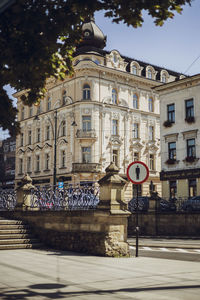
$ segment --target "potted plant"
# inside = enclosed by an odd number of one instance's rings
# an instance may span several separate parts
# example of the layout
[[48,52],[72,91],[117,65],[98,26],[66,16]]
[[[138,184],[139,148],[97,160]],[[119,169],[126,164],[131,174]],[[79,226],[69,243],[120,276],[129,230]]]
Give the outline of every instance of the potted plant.
[[187,156],[185,159],[185,161],[190,162],[194,162],[196,158],[195,156]]
[[172,122],[168,120],[166,120],[163,124],[164,127],[171,127],[172,126]]
[[192,123],[196,121],[195,120],[194,116],[190,116],[186,118],[185,117],[185,121],[188,123]]
[[168,164],[172,165],[170,164],[175,164],[176,163],[176,159],[172,159],[170,158],[164,163]]

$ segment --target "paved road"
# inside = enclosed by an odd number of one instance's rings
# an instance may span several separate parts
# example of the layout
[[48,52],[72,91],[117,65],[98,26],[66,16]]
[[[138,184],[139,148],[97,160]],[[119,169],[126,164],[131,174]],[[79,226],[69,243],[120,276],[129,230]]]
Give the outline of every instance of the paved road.
[[[200,239],[175,239],[153,238],[139,238],[139,256],[144,257],[160,258],[177,260],[188,261],[193,261],[200,262]],[[129,238],[128,241],[130,245],[131,255],[135,256],[135,238]]]
[[60,252],[40,250],[0,250],[0,300],[46,300],[54,299],[111,300],[121,299],[132,300],[199,300],[200,290],[200,264],[195,262],[170,260],[146,257],[132,258],[110,258],[81,255],[70,252]]

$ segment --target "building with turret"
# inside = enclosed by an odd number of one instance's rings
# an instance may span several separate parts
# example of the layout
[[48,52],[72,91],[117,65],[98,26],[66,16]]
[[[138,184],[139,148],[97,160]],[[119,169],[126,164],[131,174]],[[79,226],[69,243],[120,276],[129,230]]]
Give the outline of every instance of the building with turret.
[[[73,62],[75,71],[73,77],[66,77],[64,81],[48,80],[46,98],[37,106],[28,107],[23,105],[21,97],[25,91],[14,93],[17,99],[18,115],[21,126],[21,134],[17,137],[16,152],[16,185],[26,173],[30,174],[35,185],[48,185],[60,181],[67,183],[90,183],[98,181],[105,173],[105,169],[112,160],[119,167],[121,175],[126,176],[127,167],[132,161],[141,160],[148,165],[150,172],[149,180],[139,187],[140,194],[149,195],[152,180],[154,189],[160,193],[161,189],[159,174],[161,168],[160,157],[160,111],[158,95],[152,88],[165,83],[174,81],[180,78],[181,74],[122,55],[116,50],[108,51],[104,50],[106,43],[106,37],[94,22],[93,17],[83,23],[83,41],[77,48]],[[135,191],[135,186],[129,185],[131,198]]]

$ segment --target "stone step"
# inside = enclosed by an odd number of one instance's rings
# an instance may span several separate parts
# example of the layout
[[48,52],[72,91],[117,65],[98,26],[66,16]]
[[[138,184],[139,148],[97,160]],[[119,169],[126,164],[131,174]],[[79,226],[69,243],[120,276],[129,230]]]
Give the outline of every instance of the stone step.
[[0,226],[3,225],[25,225],[27,224],[23,221],[19,220],[14,220],[4,219],[0,219]]
[[29,234],[30,232],[30,230],[26,229],[5,229],[1,230],[0,228],[0,235],[9,234]]
[[20,225],[16,224],[17,225],[13,224],[10,225],[6,224],[1,225],[0,223],[0,230],[4,230],[5,228],[5,230],[10,229],[11,230],[12,229],[16,230],[14,229],[28,229],[31,228],[27,225],[22,225],[18,224]]
[[37,244],[39,243],[38,240],[33,238],[34,239],[8,239],[0,240],[0,245],[4,245],[19,244],[35,244],[33,243]]
[[20,233],[16,234],[0,234],[0,240],[4,240],[5,238],[5,240],[10,239],[21,239],[19,238],[24,239],[29,239],[33,238],[33,235],[30,233],[25,233],[23,234]]
[[40,243],[35,243],[33,244],[12,244],[0,245],[0,250],[7,250],[22,249],[33,249],[38,248],[36,249],[40,248],[40,249],[44,246]]

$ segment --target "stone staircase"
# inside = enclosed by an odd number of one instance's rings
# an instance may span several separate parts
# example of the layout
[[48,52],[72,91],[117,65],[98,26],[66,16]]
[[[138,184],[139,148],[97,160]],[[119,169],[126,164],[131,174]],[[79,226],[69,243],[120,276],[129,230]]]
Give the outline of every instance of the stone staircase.
[[31,234],[30,227],[25,223],[23,221],[0,218],[0,250],[17,249],[43,248],[42,247],[43,245]]

